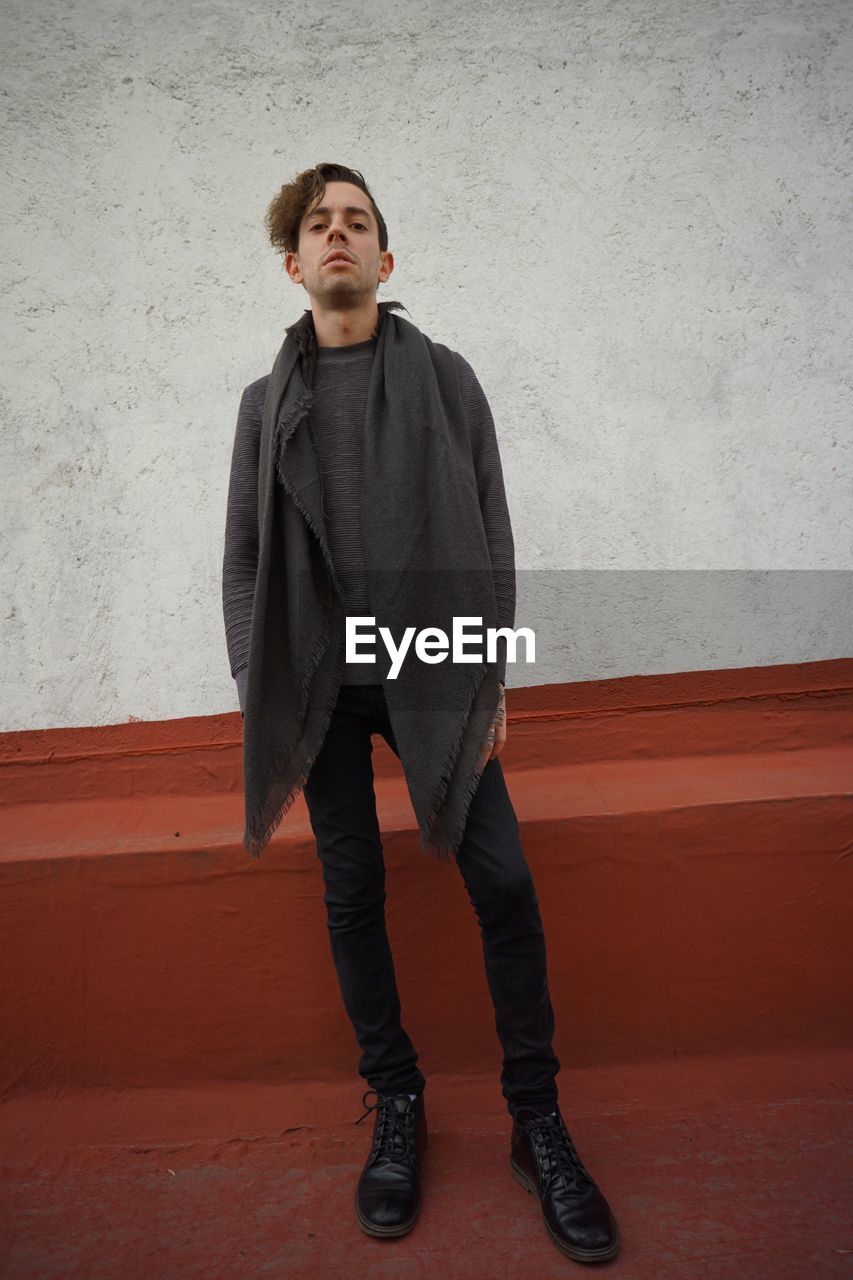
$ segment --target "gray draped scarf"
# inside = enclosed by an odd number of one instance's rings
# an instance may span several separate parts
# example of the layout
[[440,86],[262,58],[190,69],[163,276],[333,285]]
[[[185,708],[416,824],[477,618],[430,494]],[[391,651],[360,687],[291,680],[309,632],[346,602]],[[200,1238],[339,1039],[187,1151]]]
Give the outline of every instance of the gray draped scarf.
[[[387,626],[398,645],[407,626],[441,628],[452,643],[453,617],[480,618],[468,630],[483,632],[484,644],[466,641],[468,657],[482,650],[482,660],[453,662],[451,650],[435,665],[420,660],[411,644],[397,677],[381,681],[423,848],[445,859],[459,850],[469,806],[489,756],[492,727],[501,698],[497,662],[486,662],[485,629],[498,626],[494,583],[453,351],[425,336],[414,324],[391,311],[401,304],[382,301],[367,401],[363,455],[362,540],[369,598],[380,656],[379,626]],[[316,337],[312,313],[308,310],[287,332],[271,371],[262,418],[258,486],[259,551],[250,632],[244,724],[245,849],[257,858],[304,785],[324,740],[341,683],[346,599],[329,553],[319,464],[310,433],[309,413],[316,360]]]

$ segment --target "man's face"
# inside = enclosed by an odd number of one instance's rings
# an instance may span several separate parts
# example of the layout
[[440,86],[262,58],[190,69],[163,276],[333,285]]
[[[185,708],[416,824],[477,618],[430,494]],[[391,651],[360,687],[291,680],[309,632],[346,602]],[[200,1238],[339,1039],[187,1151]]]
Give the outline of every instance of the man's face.
[[286,253],[285,267],[292,281],[303,285],[312,301],[330,309],[347,310],[362,306],[366,299],[375,297],[378,284],[388,279],[393,269],[393,255],[379,248],[378,224],[369,199],[359,187],[344,181],[329,181],[319,201],[304,215],[300,224],[298,253]]

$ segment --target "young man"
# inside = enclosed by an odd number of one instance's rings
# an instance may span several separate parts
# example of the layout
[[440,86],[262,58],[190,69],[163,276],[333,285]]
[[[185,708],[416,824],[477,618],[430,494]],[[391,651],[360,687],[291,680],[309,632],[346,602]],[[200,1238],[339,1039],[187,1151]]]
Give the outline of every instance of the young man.
[[356,1218],[365,1233],[400,1237],[412,1228],[420,1210],[420,1173],[427,1136],[423,1075],[404,1027],[385,922],[385,872],[373,785],[371,733],[379,732],[401,759],[425,849],[456,860],[481,927],[486,969],[503,1056],[502,1089],[512,1120],[510,1160],[514,1177],[539,1199],[546,1229],[562,1252],[582,1262],[611,1258],[619,1249],[618,1229],[609,1205],[579,1158],[557,1104],[554,1022],[539,905],[498,756],[505,742],[504,680],[507,650],[453,661],[422,648],[391,675],[390,655],[376,649],[376,663],[346,660],[345,619],[372,618],[398,641],[408,622],[445,630],[457,616],[513,627],[515,607],[514,550],[494,423],[484,393],[468,362],[395,313],[399,303],[377,303],[376,290],[394,271],[385,223],[360,172],[322,163],[283,186],[267,210],[267,229],[292,283],[305,289],[311,307],[288,331],[270,374],[245,387],[239,408],[226,518],[223,595],[227,647],[244,719],[245,846],[255,857],[300,791],[304,792],[324,877],[328,932],[345,1008],[362,1051],[359,1069],[375,1118],[372,1146],[356,1187]]

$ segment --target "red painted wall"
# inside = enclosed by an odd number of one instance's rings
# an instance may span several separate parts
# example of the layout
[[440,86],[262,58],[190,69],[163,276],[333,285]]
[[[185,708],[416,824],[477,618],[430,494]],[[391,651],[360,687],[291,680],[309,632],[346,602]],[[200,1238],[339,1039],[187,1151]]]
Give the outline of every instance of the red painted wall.
[[[853,845],[853,661],[508,690],[508,739],[502,758],[542,908],[557,1024],[555,1047],[564,1067],[685,1053],[848,1043],[853,1025],[849,870]],[[0,1013],[3,1023],[0,1087],[7,1094],[32,1088],[103,1084],[133,1087],[194,1080],[330,1078],[354,1074],[359,1053],[341,1001],[328,948],[319,862],[301,797],[258,862],[242,850],[241,718],[224,714],[204,719],[6,734],[0,740]],[[439,862],[421,851],[398,760],[377,737],[374,755],[388,882],[388,918],[404,1013],[425,1072],[499,1070],[499,1049],[484,972],[478,926],[456,866]]]

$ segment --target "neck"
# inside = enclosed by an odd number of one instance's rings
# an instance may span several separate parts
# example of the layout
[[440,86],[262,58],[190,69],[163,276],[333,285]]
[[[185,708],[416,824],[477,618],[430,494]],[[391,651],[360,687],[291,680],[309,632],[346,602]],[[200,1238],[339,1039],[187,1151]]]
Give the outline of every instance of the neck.
[[375,297],[367,299],[359,308],[344,310],[332,310],[323,308],[321,303],[312,303],[312,314],[318,347],[333,347],[349,345],[367,341],[373,336],[378,326],[379,314],[378,305]]

